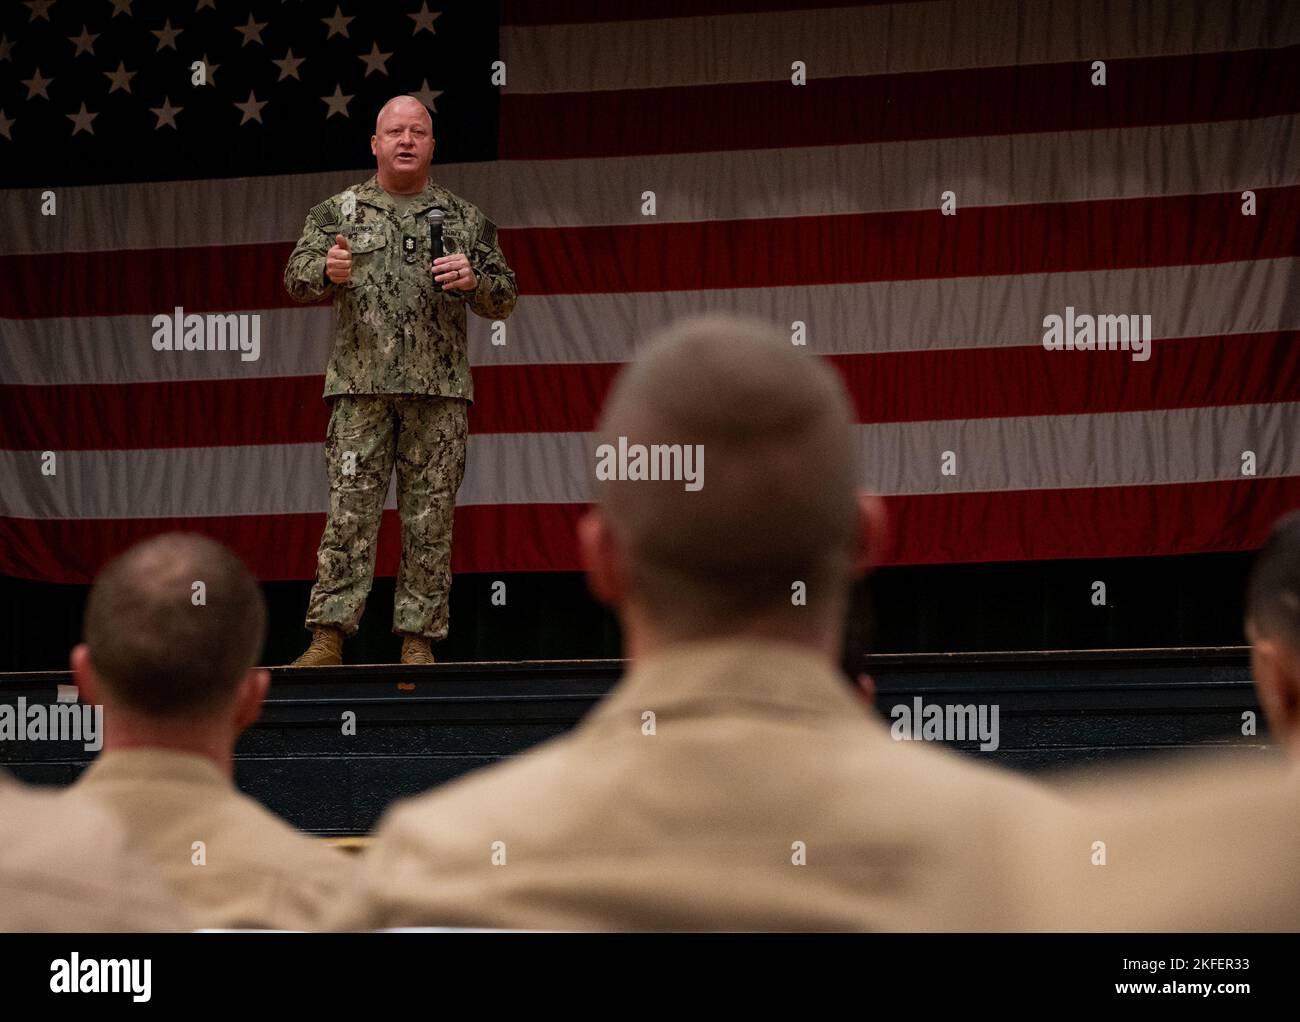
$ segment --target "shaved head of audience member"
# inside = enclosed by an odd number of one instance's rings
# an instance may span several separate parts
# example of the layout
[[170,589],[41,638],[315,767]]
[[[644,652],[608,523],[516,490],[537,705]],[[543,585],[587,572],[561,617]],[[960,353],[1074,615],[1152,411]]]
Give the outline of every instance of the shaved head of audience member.
[[1261,705],[1273,737],[1292,758],[1300,759],[1300,510],[1279,520],[1256,559],[1246,593],[1246,631],[1251,644],[1252,671]]
[[[839,378],[822,360],[800,353],[779,330],[761,321],[713,316],[684,321],[661,333],[620,376],[601,417],[597,443],[618,447],[677,445],[701,452],[702,485],[692,491],[679,480],[614,479],[596,482],[599,506],[581,522],[580,537],[593,591],[623,615],[629,657],[672,640],[688,640],[741,632],[769,633],[836,652],[849,590],[884,536],[884,511],[878,498],[858,490],[852,407]],[[807,599],[791,599],[798,583]]]
[[266,604],[258,584],[239,559],[217,542],[196,534],[166,534],[133,547],[106,566],[92,588],[85,612],[85,643],[74,650],[71,663],[86,696],[110,709],[118,734],[154,738],[158,744],[215,746],[228,767],[233,738],[257,717],[269,682],[269,671],[253,669],[266,635]]
[[73,787],[71,794],[98,802],[116,813],[132,846],[149,854],[199,927],[305,929],[346,884],[355,865],[339,852],[304,836],[234,787],[234,746],[241,732],[258,718],[269,683],[269,672],[256,666],[266,631],[266,607],[259,585],[239,559],[215,541],[199,535],[167,534],[145,541],[122,554],[105,568],[92,588],[85,615],[85,642],[72,650],[72,666],[83,700],[104,705],[103,752]]

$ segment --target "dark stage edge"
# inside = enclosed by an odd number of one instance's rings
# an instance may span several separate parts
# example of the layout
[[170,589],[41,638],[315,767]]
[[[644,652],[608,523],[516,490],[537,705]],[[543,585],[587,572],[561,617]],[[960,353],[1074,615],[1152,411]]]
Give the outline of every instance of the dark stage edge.
[[[566,732],[614,685],[625,665],[620,659],[454,663],[426,666],[352,665],[330,668],[272,668],[272,686],[261,720],[243,736],[236,750],[236,776],[241,788],[302,829],[325,836],[367,834],[390,801],[422,791]],[[958,749],[1013,769],[1036,772],[1065,767],[1091,769],[1134,757],[1214,747],[1247,757],[1270,754],[1250,676],[1246,646],[1161,649],[882,655],[863,658],[863,669],[876,679],[876,709],[888,717],[890,707],[921,697],[924,703],[995,703],[999,706],[1000,746],[996,752],[977,752],[975,742],[957,743]],[[0,763],[26,782],[55,786],[71,783],[94,755],[72,742],[0,741]],[[0,674],[0,703],[54,703],[58,686],[72,684],[67,671]],[[1260,736],[1242,736],[1244,712],[1256,714]],[[342,734],[346,711],[356,714],[356,735]]]

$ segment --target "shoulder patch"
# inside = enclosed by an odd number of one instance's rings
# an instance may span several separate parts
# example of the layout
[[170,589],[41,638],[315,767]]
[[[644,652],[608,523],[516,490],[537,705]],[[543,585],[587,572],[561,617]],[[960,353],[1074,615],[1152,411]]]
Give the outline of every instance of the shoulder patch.
[[337,208],[331,200],[327,200],[311,208],[309,214],[310,218],[322,229],[328,230],[338,225],[340,220]]
[[490,247],[495,244],[497,229],[496,225],[490,220],[484,217],[482,226],[479,236],[479,242]]

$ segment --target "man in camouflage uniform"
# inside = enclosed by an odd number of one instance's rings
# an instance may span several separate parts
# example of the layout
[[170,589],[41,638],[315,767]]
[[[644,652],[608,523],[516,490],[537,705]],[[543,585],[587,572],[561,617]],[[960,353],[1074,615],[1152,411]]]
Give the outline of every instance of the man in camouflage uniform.
[[[328,519],[318,552],[318,569],[305,622],[314,639],[294,666],[340,665],[342,638],[356,633],[373,576],[379,518],[395,464],[403,552],[396,586],[393,631],[403,636],[402,663],[433,663],[430,642],[447,636],[451,538],[455,497],[465,471],[468,405],[473,396],[466,337],[467,308],[489,320],[508,318],[518,297],[515,278],[497,243],[496,228],[476,207],[427,179],[434,146],[430,114],[416,98],[399,95],[381,109],[371,145],[377,160],[377,175],[313,207],[285,271],[285,286],[295,300],[309,302],[332,296],[336,327],[323,395],[332,407],[325,448],[331,490]],[[436,208],[443,213],[444,253],[431,251],[429,213]]]

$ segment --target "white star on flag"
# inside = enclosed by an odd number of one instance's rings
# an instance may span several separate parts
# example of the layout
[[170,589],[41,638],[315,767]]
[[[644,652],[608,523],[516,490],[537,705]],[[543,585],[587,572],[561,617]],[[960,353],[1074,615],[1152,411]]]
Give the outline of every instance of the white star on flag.
[[23,84],[27,86],[28,90],[28,94],[26,98],[29,100],[38,95],[44,98],[49,99],[47,88],[54,78],[44,78],[37,67],[32,79],[23,80]]
[[131,7],[132,0],[109,0],[114,9],[111,17],[115,17],[119,14],[126,13],[129,17],[133,14]]
[[327,119],[337,113],[345,117],[350,117],[347,108],[347,103],[355,96],[342,94],[340,86],[336,84],[335,94],[332,96],[321,97],[322,101],[326,103],[330,111],[326,114]]
[[357,56],[367,67],[364,77],[368,77],[374,70],[386,75],[388,74],[385,65],[387,60],[392,57],[392,53],[380,53],[377,43],[373,43],[371,54]]
[[408,17],[415,21],[414,35],[425,29],[436,36],[436,29],[433,21],[440,16],[442,12],[430,12],[427,7],[427,3],[422,2],[420,11],[414,14],[408,13]]
[[91,123],[98,113],[89,113],[83,101],[77,114],[64,115],[74,122],[74,127],[72,133],[74,136],[79,132],[83,130],[90,134],[94,133]]
[[244,37],[241,47],[245,46],[252,42],[262,43],[260,32],[262,28],[266,27],[266,23],[256,23],[251,12],[248,17],[248,21],[245,26],[234,26],[234,30],[242,34]]
[[2,135],[7,139],[12,140],[10,129],[15,120],[11,118],[6,118],[4,112],[3,108],[0,108],[0,135]]
[[40,18],[49,22],[50,18],[48,12],[50,7],[52,7],[55,0],[24,0],[26,6],[28,6],[32,13],[29,17],[29,21],[34,21]]
[[422,88],[409,94],[416,98],[433,113],[437,113],[435,102],[437,97],[442,94],[442,90],[431,90],[426,78],[422,80]]
[[175,41],[176,37],[184,31],[183,29],[172,29],[170,25],[170,18],[166,19],[163,29],[150,31],[159,38],[158,52],[165,48],[177,49]]
[[205,52],[202,61],[205,66],[205,71],[206,81],[208,85],[215,86],[215,73],[221,65],[217,65],[209,60]]
[[280,69],[280,75],[277,81],[283,80],[288,77],[292,77],[301,81],[298,72],[298,67],[304,62],[305,58],[294,58],[291,47],[287,52],[285,58],[272,60]]
[[93,35],[88,32],[87,28],[83,23],[83,31],[80,37],[68,37],[69,41],[74,43],[77,47],[73,57],[75,57],[85,53],[93,56],[93,45],[95,40],[99,38],[98,34]]
[[257,101],[253,92],[250,88],[249,98],[245,103],[237,102],[233,104],[243,112],[240,125],[252,120],[262,123],[261,110],[269,101]]
[[340,34],[345,38],[349,38],[347,26],[350,21],[355,19],[352,17],[342,15],[341,7],[336,5],[335,14],[330,18],[326,18],[320,19],[331,28],[327,35],[327,39],[331,38],[336,34]]
[[110,90],[110,94],[121,88],[129,94],[131,93],[130,80],[138,72],[130,72],[125,69],[124,62],[120,61],[117,71],[109,71],[103,72],[110,80],[112,83]]
[[154,129],[155,131],[164,126],[168,126],[178,130],[175,120],[176,115],[184,109],[183,107],[171,107],[169,98],[165,97],[163,106],[149,109],[158,117]]

